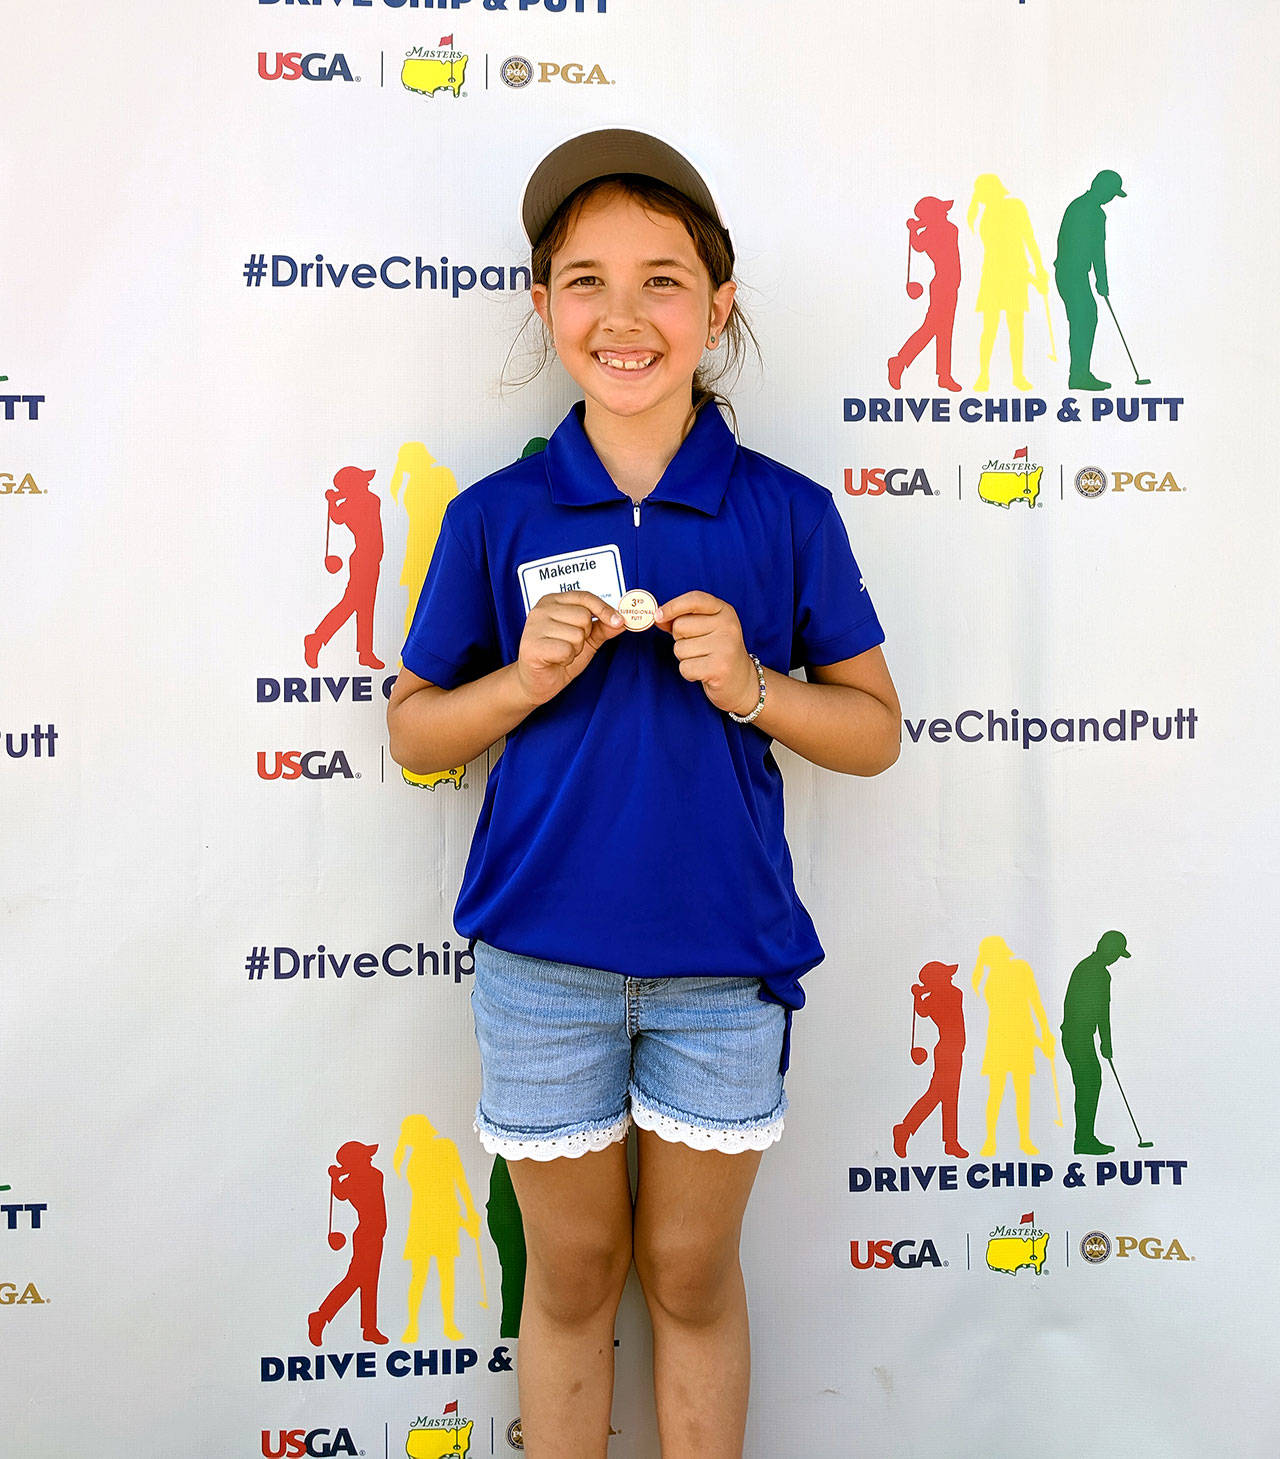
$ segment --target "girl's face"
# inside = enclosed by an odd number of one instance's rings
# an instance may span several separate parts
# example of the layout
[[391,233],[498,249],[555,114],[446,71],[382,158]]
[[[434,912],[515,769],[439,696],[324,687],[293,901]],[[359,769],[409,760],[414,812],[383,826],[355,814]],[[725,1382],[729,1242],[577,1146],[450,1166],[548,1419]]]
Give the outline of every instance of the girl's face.
[[687,230],[679,220],[647,210],[638,200],[613,187],[594,193],[582,207],[561,248],[553,255],[548,283],[531,287],[533,305],[551,332],[560,361],[586,396],[588,420],[600,414],[683,431],[692,402],[692,380],[711,332],[719,336],[731,310],[735,287],[730,281],[715,289]]

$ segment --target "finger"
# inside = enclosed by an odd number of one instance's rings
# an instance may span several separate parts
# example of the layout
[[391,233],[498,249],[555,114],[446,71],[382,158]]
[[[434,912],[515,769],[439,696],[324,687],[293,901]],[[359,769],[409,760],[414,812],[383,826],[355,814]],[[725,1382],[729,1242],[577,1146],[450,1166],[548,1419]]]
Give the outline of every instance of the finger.
[[677,596],[659,607],[657,614],[657,621],[666,628],[672,620],[685,614],[713,614],[720,611],[724,605],[723,601],[701,590],[694,590]]
[[673,644],[673,649],[675,656],[678,660],[685,661],[700,657],[708,657],[712,655],[713,645],[707,642],[707,636],[684,638],[676,638]]
[[571,663],[581,653],[585,636],[567,637],[548,636],[539,637],[531,646],[532,661],[552,665],[563,665]]
[[725,633],[727,628],[725,620],[721,614],[683,613],[671,621],[669,630],[677,641],[701,638]]
[[549,593],[544,595],[536,606],[542,606],[550,599],[559,602],[583,605],[590,611],[591,615],[610,627],[623,626],[621,618],[613,608],[596,595],[586,590],[574,590],[561,593]]

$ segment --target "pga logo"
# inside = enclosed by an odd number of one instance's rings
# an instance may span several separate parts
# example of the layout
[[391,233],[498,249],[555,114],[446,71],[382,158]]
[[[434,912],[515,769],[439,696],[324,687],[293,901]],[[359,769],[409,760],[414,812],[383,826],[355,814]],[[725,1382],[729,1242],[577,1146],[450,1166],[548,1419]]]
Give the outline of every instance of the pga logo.
[[1148,1260],[1173,1261],[1195,1261],[1194,1257],[1187,1254],[1179,1239],[1175,1237],[1166,1242],[1157,1237],[1147,1236],[1140,1238],[1128,1235],[1121,1235],[1114,1238],[1100,1231],[1090,1231],[1081,1239],[1080,1250],[1085,1260],[1092,1264],[1101,1264],[1113,1255],[1118,1258],[1128,1258],[1136,1250],[1139,1255]]
[[258,75],[265,80],[288,80],[307,79],[313,81],[331,81],[337,78],[350,82],[354,80],[344,55],[336,52],[330,60],[322,53],[276,52],[274,61],[269,63],[267,52],[258,52]]
[[332,1456],[359,1454],[348,1429],[344,1427],[338,1429],[330,1439],[330,1429],[279,1431],[274,1439],[270,1430],[261,1431],[263,1459],[299,1459],[305,1455],[310,1459],[332,1459]]
[[303,752],[295,750],[281,751],[272,752],[262,751],[257,752],[257,772],[260,779],[293,781],[303,778],[310,780],[327,780],[337,777],[348,779],[358,778],[349,765],[345,752],[336,750],[330,754],[322,750]]
[[540,84],[549,84],[554,78],[571,85],[610,85],[614,84],[605,74],[598,63],[588,69],[578,62],[533,62],[523,56],[512,56],[504,60],[500,68],[500,75],[505,85],[513,89],[521,89],[535,80]]
[[43,1305],[48,1299],[41,1295],[33,1282],[28,1282],[20,1288],[14,1283],[0,1280],[0,1305]]
[[918,492],[933,497],[934,491],[924,468],[893,467],[889,468],[862,468],[859,481],[855,482],[854,469],[846,468],[844,472],[844,485],[846,493],[856,496],[880,496],[886,494],[899,497],[911,495]]

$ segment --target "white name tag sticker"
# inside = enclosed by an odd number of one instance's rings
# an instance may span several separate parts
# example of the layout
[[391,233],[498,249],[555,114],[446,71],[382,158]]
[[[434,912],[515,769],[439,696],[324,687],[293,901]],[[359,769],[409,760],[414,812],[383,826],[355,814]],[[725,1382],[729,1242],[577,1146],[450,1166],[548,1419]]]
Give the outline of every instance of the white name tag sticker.
[[613,607],[617,606],[625,591],[619,547],[609,544],[556,555],[521,564],[517,570],[521,586],[526,615],[539,600],[548,593],[576,591],[591,592]]

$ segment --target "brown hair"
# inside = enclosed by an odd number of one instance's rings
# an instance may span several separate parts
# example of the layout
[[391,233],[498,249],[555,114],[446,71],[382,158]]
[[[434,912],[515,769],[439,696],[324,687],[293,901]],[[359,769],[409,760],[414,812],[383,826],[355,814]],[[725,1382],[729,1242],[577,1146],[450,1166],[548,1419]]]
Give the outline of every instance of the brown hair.
[[[727,231],[683,193],[649,176],[638,174],[612,174],[584,183],[561,204],[534,245],[531,258],[531,279],[534,284],[549,285],[552,257],[563,244],[587,200],[600,191],[612,187],[657,214],[672,217],[685,227],[709,276],[713,291],[733,277],[734,255]],[[722,330],[723,347],[710,366],[700,365],[693,377],[693,404],[695,412],[710,399],[728,408],[730,402],[717,389],[724,381],[736,381],[750,351],[759,359],[758,342],[736,299]],[[533,365],[514,385],[526,385],[542,371],[551,355],[551,340],[543,323]],[[537,316],[532,310],[525,327]]]

